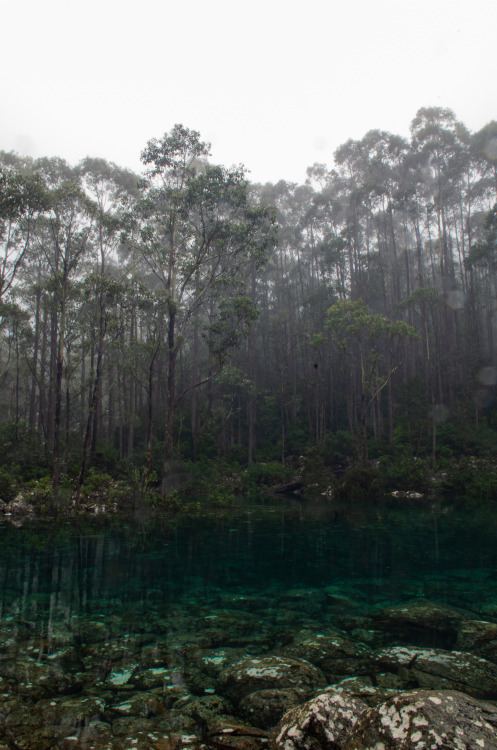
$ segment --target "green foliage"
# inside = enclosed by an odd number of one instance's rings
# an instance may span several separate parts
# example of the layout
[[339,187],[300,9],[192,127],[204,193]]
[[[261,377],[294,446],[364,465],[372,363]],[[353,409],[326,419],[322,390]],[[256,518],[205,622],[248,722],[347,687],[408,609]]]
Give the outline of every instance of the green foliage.
[[422,459],[412,455],[408,452],[399,452],[392,456],[383,456],[379,461],[379,472],[385,491],[391,491],[395,490],[406,491],[416,491],[422,493],[426,492],[430,485],[430,478],[432,470],[432,462],[428,459]]
[[227,507],[231,505],[234,499],[233,489],[230,486],[222,485],[211,489],[207,496],[207,500],[209,504],[215,507]]
[[42,178],[40,174],[22,174],[8,168],[0,166],[0,219],[14,220],[34,212],[47,210],[49,203],[49,196]]
[[380,337],[385,340],[390,340],[408,338],[419,338],[414,328],[402,320],[392,321],[383,315],[370,313],[364,301],[360,300],[342,300],[329,307],[326,327],[331,331],[332,335],[339,346],[345,350],[350,346],[350,340],[358,340],[366,337],[371,340],[378,340]]
[[52,504],[53,498],[53,494],[51,478],[46,476],[39,479],[31,480],[27,485],[27,493],[30,501],[36,508],[46,507]]
[[9,467],[16,466],[16,471],[24,481],[39,478],[47,474],[48,468],[46,458],[43,452],[42,442],[38,436],[30,431],[24,422],[7,422],[0,426],[0,464]]
[[14,476],[4,467],[0,467],[0,498],[3,502],[8,503],[13,500],[16,494],[16,480]]
[[361,466],[357,465],[350,468],[347,472],[342,482],[337,488],[335,492],[335,497],[341,500],[350,502],[377,499],[384,495],[384,485],[378,470],[370,466]]
[[242,474],[243,488],[245,492],[255,492],[261,488],[267,488],[283,484],[291,480],[294,474],[294,470],[276,461],[264,462],[257,461],[250,465]]
[[306,497],[312,498],[320,495],[326,490],[336,484],[336,478],[328,457],[323,450],[323,446],[319,445],[311,448],[306,452],[301,473],[303,484],[304,482]]
[[471,499],[476,501],[497,500],[497,462],[471,456],[460,458],[446,467],[446,476],[440,487],[440,491],[444,494],[459,498]]
[[114,480],[110,475],[104,472],[98,472],[93,467],[89,469],[82,491],[83,496],[97,495],[107,495],[113,484]]
[[437,426],[437,453],[440,458],[448,458],[464,454],[468,445],[467,440],[467,434],[465,430],[462,430],[460,426],[452,422],[446,422]]

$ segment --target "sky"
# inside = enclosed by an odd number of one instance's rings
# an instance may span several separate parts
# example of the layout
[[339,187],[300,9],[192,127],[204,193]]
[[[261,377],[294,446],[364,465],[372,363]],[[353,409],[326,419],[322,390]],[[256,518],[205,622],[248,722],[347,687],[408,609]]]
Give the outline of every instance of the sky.
[[305,181],[307,167],[317,162],[333,165],[333,152],[349,138],[360,139],[368,130],[377,128],[408,137],[410,123],[421,106],[449,107],[472,132],[497,119],[497,57],[495,50],[497,7],[496,0],[415,0],[285,0],[132,0],[11,0],[3,5],[0,51],[0,149],[33,156],[59,156],[74,164],[89,154],[141,172],[140,154],[150,138],[159,138],[178,122],[197,131],[212,145],[212,162],[227,165],[244,164],[252,182]]

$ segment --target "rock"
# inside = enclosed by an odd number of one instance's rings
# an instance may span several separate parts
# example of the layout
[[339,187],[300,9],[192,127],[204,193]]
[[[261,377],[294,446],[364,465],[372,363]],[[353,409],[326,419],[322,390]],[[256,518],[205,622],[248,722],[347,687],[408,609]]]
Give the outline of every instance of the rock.
[[342,746],[343,750],[370,750],[374,748],[385,750],[417,750],[433,748],[449,748],[453,750],[475,750],[479,748],[497,749],[497,708],[491,704],[483,703],[456,691],[433,691],[417,690],[403,693],[378,706],[363,713]]
[[283,715],[291,709],[303,703],[308,698],[308,691],[296,688],[288,688],[286,689],[272,689],[255,691],[244,697],[239,704],[239,710],[242,716],[253,725],[265,729],[269,729],[275,726],[279,722]]
[[245,696],[258,690],[296,688],[306,691],[308,695],[325,686],[326,680],[321,670],[304,660],[285,657],[270,656],[266,657],[247,659],[230,666],[220,674],[218,681],[219,690],[236,704]]
[[197,634],[206,639],[210,646],[215,648],[222,647],[244,647],[256,644],[260,647],[272,648],[274,644],[274,640],[272,634],[268,632],[264,626],[261,627],[261,619],[254,615],[238,610],[219,610],[199,620],[197,626]]
[[210,677],[216,678],[228,665],[243,658],[243,652],[241,649],[227,648],[225,649],[213,649],[206,653],[199,656],[196,661],[197,668],[202,671]]
[[106,687],[112,690],[124,690],[133,689],[135,686],[132,678],[135,672],[138,671],[139,666],[136,660],[125,660],[113,666],[113,667],[106,677],[105,682]]
[[368,676],[362,676],[346,678],[326,689],[338,692],[344,692],[353,697],[361,700],[369,706],[372,707],[384,702],[390,698],[395,696],[405,688],[402,681],[398,676],[390,673],[384,674],[376,674],[373,679]]
[[129,695],[126,700],[117,703],[109,707],[109,711],[116,717],[135,717],[148,718],[154,716],[163,714],[167,709],[166,704],[160,700],[160,697],[150,692],[142,692]]
[[10,738],[16,742],[11,746],[27,750],[35,750],[53,747],[54,741],[61,740],[66,736],[77,734],[80,735],[82,726],[87,728],[92,722],[98,721],[105,707],[103,701],[90,697],[77,697],[52,700],[41,700],[31,706],[12,708],[5,718],[5,727]]
[[394,647],[377,652],[373,658],[377,665],[384,669],[397,672],[408,685],[426,688],[439,688],[459,690],[477,698],[497,698],[497,665],[468,653],[435,649],[424,649],[400,647]]
[[174,703],[174,708],[190,715],[194,714],[204,720],[210,725],[215,722],[219,722],[221,719],[231,721],[235,720],[233,706],[229,701],[218,695],[212,694],[199,697],[190,694],[182,697]]
[[469,651],[497,664],[497,624],[478,620],[469,620],[461,623],[459,629],[456,647],[463,651]]
[[281,720],[273,734],[273,746],[275,750],[341,750],[343,743],[360,716],[367,708],[366,704],[359,700],[348,695],[334,692],[325,692],[287,713]]
[[118,744],[114,744],[112,737],[112,731],[110,725],[104,722],[96,721],[78,728],[74,728],[61,740],[51,747],[51,750],[82,750],[88,748],[92,748],[92,750],[118,750]]
[[252,613],[256,611],[266,610],[273,606],[273,599],[268,596],[258,595],[226,594],[221,594],[219,598],[219,603],[221,607],[225,607],[229,609],[238,609],[248,611]]
[[425,495],[416,491],[403,491],[397,490],[390,493],[392,497],[399,499],[424,499]]
[[320,614],[325,606],[327,599],[326,592],[322,589],[293,589],[286,592],[277,598],[277,604],[278,608],[284,608],[305,613],[310,616]]
[[367,674],[371,671],[369,656],[372,652],[368,647],[359,645],[339,635],[329,636],[318,634],[284,648],[283,653],[288,656],[306,660],[322,670],[329,681],[334,681],[336,676],[347,675]]
[[63,671],[55,665],[48,665],[27,657],[22,657],[15,661],[7,661],[1,664],[2,676],[12,683],[14,691],[26,698],[35,701],[45,698],[60,696],[78,692],[82,687],[82,682],[78,675]]
[[133,683],[136,688],[140,690],[148,690],[154,688],[160,687],[164,690],[176,687],[183,682],[179,673],[164,667],[156,667],[143,670],[139,670],[133,674]]
[[342,589],[336,586],[327,586],[324,590],[326,597],[326,605],[328,609],[337,610],[347,610],[354,609],[360,606],[361,602],[356,600],[351,597],[351,592],[347,589]]
[[87,645],[96,644],[106,640],[109,636],[109,628],[105,622],[97,620],[88,620],[81,617],[73,617],[70,622],[71,631],[75,641],[78,643],[83,643]]
[[263,750],[269,747],[269,740],[267,734],[260,729],[236,722],[219,722],[208,729],[207,742],[201,745],[202,750],[213,747],[221,748],[226,746],[227,750]]
[[466,613],[455,608],[443,605],[426,600],[416,600],[403,605],[386,608],[372,616],[381,628],[395,635],[396,639],[410,645],[425,645],[437,647],[451,647],[456,643],[458,629],[461,621],[467,617]]
[[19,493],[7,506],[4,510],[5,513],[9,513],[15,516],[23,516],[30,515],[34,513],[34,507]]

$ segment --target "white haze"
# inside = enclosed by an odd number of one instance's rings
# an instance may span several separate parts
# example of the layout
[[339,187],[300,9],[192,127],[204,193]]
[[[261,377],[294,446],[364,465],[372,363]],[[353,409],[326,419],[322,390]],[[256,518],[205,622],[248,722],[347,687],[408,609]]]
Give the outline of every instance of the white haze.
[[408,136],[410,122],[420,106],[449,106],[472,131],[497,118],[495,37],[497,5],[494,0],[419,0],[415,2],[392,0],[312,0],[293,4],[279,0],[256,0],[242,4],[231,0],[155,1],[88,0],[80,5],[62,0],[15,0],[2,9],[0,149],[38,156],[60,155],[74,164],[86,155],[99,156],[139,171],[139,155],[149,138],[158,137],[178,122],[197,130],[213,145],[213,161],[226,164],[244,163],[253,181],[304,181],[306,168],[317,161],[332,165],[333,151],[349,138],[360,138],[373,127]]

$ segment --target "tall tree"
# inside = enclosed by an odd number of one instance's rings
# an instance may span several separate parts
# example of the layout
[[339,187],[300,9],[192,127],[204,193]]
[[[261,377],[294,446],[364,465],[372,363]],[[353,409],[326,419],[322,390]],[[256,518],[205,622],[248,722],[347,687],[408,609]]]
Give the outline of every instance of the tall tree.
[[[164,453],[164,476],[173,453],[174,416],[177,404],[176,369],[179,352],[194,319],[204,309],[209,309],[209,326],[216,309],[222,311],[218,301],[234,294],[238,297],[244,281],[243,271],[255,258],[262,262],[274,240],[272,212],[268,208],[251,204],[248,195],[248,185],[243,169],[211,166],[199,159],[208,155],[208,145],[202,142],[198,133],[178,125],[160,140],[150,141],[141,157],[147,166],[150,183],[146,185],[143,200],[137,204],[139,235],[135,234],[145,262],[162,287],[166,298],[168,312],[167,335],[167,384]],[[198,383],[189,384],[190,389],[205,381],[205,377]]]

